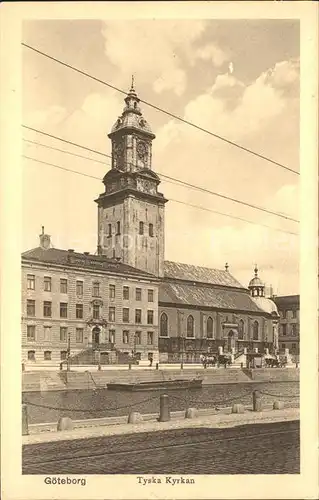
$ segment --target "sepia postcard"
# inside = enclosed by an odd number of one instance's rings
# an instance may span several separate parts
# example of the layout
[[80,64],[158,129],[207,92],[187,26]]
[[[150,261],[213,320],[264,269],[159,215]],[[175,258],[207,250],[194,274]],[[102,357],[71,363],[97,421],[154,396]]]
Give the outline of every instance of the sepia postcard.
[[86,499],[318,499],[318,23],[318,5],[313,2],[190,2],[87,2],[5,2],[1,10],[1,397],[1,483],[3,500]]

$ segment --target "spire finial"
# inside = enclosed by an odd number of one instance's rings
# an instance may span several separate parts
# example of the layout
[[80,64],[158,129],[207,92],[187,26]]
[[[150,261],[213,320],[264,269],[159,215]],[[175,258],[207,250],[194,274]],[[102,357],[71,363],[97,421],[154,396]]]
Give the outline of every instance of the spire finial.
[[259,276],[258,275],[258,269],[257,264],[255,264],[254,273],[255,273],[255,277]]
[[42,226],[42,235],[44,235],[44,226]]
[[132,76],[131,87],[130,92],[135,92],[134,85],[134,74],[132,74]]
[[229,270],[229,266],[227,262],[225,264],[225,270],[228,271]]

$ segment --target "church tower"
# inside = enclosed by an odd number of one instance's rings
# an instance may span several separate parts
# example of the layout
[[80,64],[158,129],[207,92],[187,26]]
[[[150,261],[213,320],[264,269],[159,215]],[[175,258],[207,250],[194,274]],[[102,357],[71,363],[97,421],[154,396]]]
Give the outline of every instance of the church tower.
[[121,115],[117,120],[108,136],[112,144],[112,167],[103,178],[105,190],[96,201],[98,205],[98,254],[117,259],[124,263],[158,276],[163,276],[164,268],[164,208],[167,200],[158,190],[160,180],[157,174],[152,171],[152,142],[155,136],[142,114],[139,104],[140,100],[135,91],[132,77],[132,86],[125,99],[125,106]]

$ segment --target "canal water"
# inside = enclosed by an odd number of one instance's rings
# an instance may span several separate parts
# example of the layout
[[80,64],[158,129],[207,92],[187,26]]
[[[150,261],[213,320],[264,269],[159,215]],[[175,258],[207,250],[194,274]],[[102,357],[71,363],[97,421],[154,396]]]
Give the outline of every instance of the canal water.
[[200,389],[184,390],[132,392],[133,393],[103,389],[89,390],[56,391],[23,393],[22,402],[28,404],[29,423],[43,423],[56,422],[60,416],[67,416],[75,420],[128,415],[129,411],[133,410],[142,413],[159,413],[159,397],[161,393],[169,394],[171,411],[183,410],[188,407],[207,408],[230,406],[235,402],[247,405],[252,404],[252,390],[257,389],[264,393],[262,397],[265,404],[271,404],[275,400],[283,400],[286,407],[299,407],[299,382],[272,382],[270,383],[225,384],[204,386]]

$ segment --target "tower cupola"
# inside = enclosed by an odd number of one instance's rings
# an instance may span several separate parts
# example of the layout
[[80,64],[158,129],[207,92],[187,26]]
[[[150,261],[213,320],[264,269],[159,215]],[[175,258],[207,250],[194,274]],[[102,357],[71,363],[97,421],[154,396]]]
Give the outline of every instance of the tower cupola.
[[265,289],[265,285],[259,277],[258,274],[258,269],[257,264],[255,264],[254,273],[254,278],[250,280],[249,285],[248,287],[253,297],[264,297],[265,293],[264,294]]

